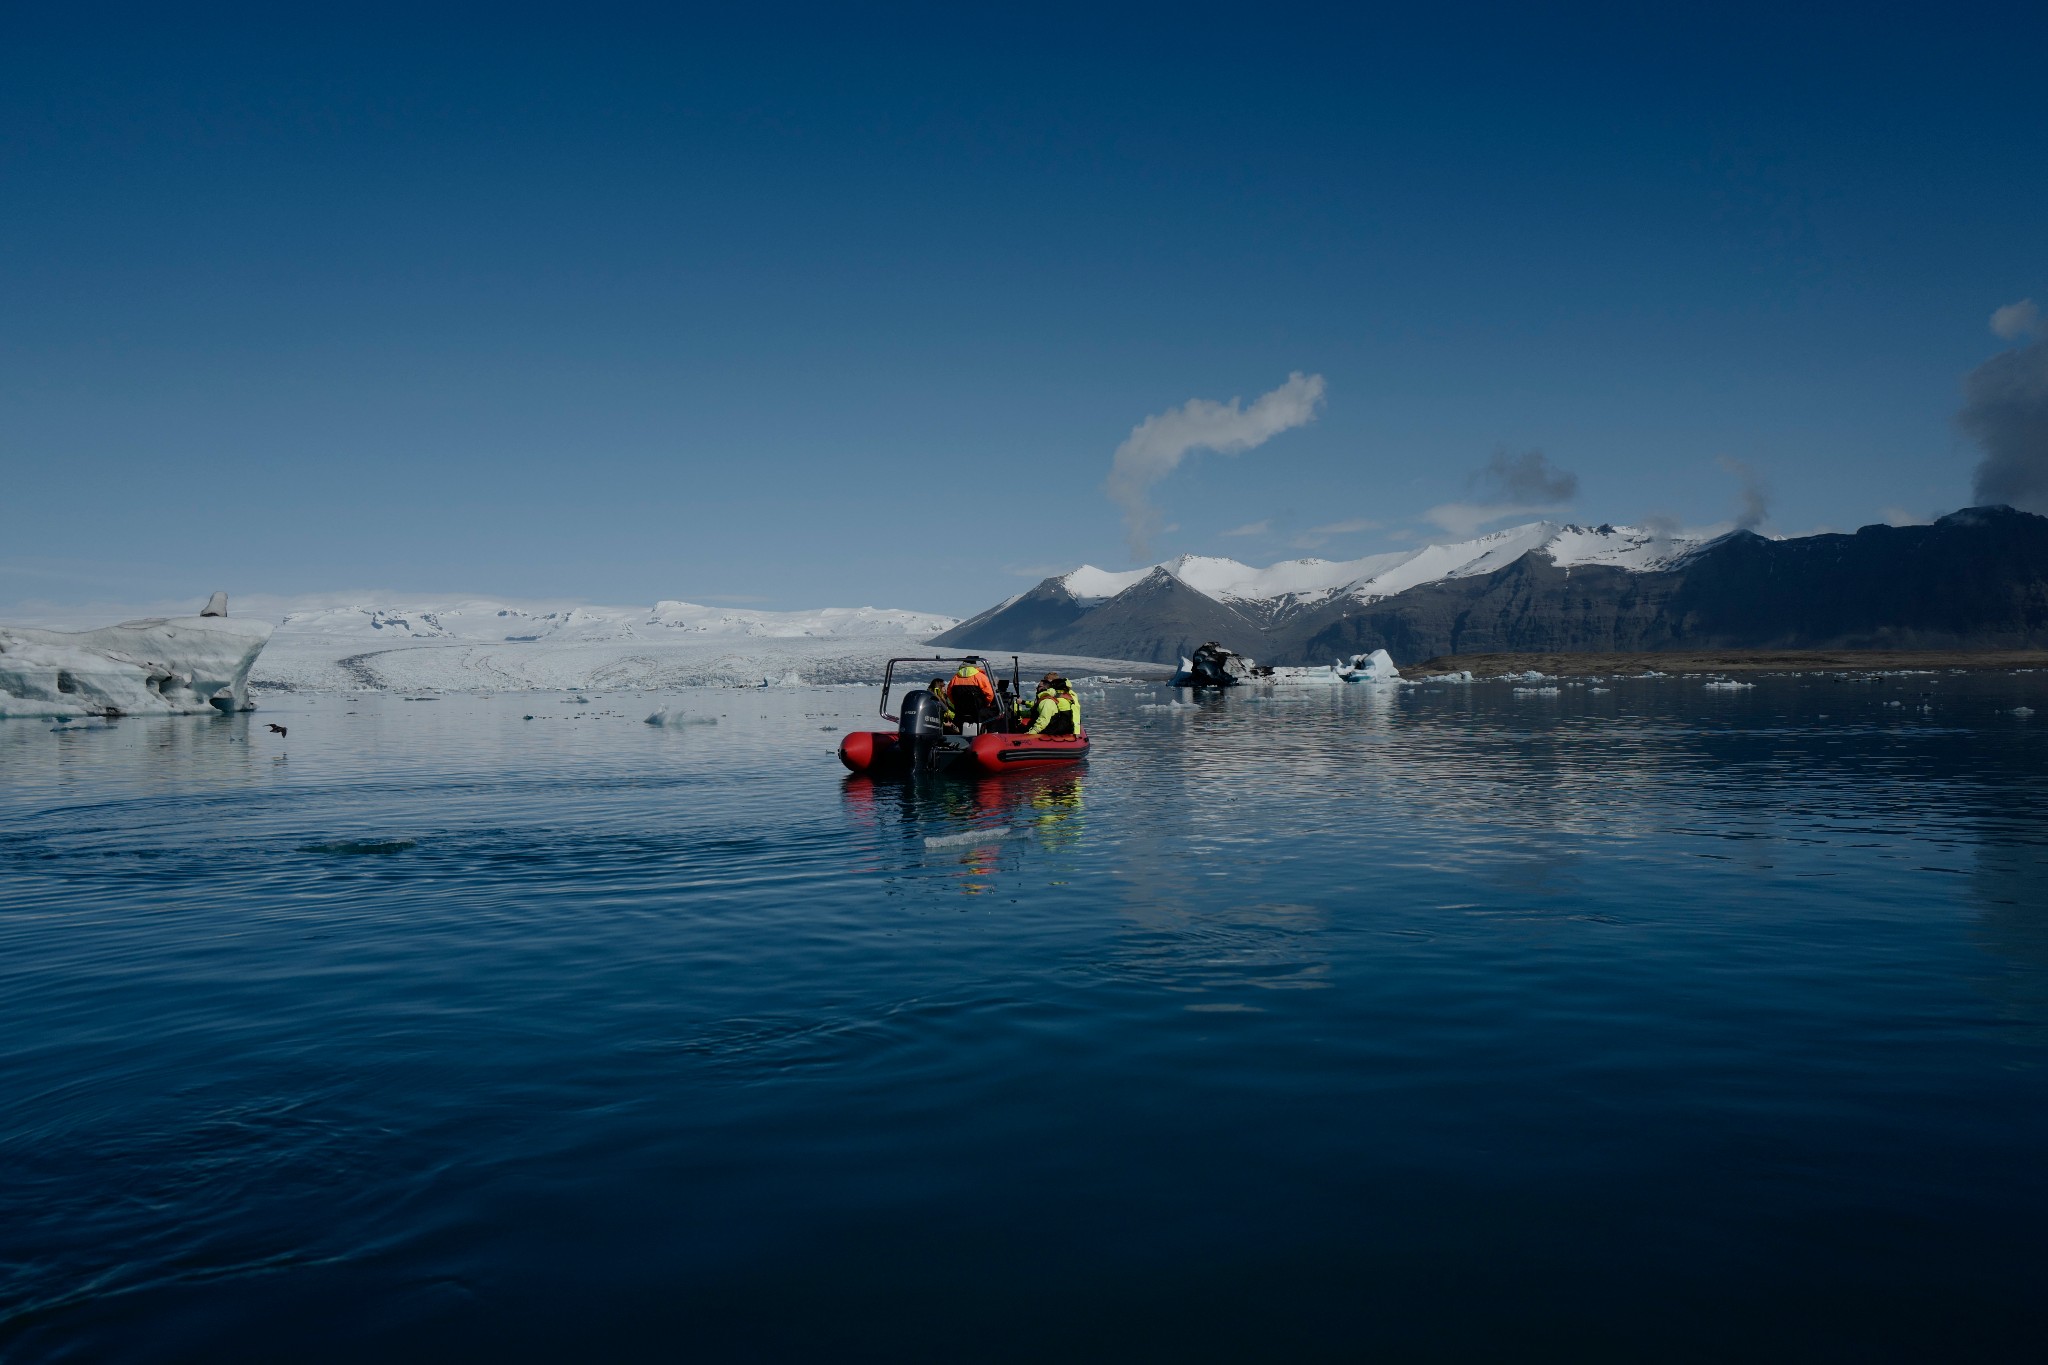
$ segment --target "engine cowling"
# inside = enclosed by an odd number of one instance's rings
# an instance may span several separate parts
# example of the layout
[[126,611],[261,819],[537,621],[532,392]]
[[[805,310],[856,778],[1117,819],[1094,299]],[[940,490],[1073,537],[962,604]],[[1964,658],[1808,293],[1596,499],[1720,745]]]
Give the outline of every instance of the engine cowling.
[[926,768],[931,750],[943,742],[943,706],[939,699],[927,690],[919,689],[905,696],[899,716],[898,741],[909,756],[912,766],[917,769]]

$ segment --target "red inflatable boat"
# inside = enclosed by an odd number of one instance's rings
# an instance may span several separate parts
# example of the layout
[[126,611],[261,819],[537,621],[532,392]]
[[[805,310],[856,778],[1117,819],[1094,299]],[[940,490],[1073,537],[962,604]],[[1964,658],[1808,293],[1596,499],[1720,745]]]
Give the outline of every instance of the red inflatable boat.
[[947,733],[943,725],[943,705],[926,688],[908,691],[896,713],[889,707],[895,663],[910,662],[957,665],[969,660],[958,657],[931,656],[889,659],[885,672],[880,716],[895,723],[892,730],[854,731],[843,737],[837,752],[842,763],[852,772],[878,776],[925,772],[949,772],[962,775],[1009,772],[1086,759],[1090,745],[1085,730],[1073,735],[1031,735],[1014,730],[1009,698],[1020,694],[1019,669],[1015,656],[1008,689],[998,693],[997,705],[970,734]]

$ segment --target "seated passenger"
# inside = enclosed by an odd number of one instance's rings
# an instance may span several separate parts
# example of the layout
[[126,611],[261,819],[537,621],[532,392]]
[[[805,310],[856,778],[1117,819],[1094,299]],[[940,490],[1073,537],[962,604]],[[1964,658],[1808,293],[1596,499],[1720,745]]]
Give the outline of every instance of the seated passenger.
[[1035,717],[1027,733],[1034,735],[1069,736],[1081,734],[1080,714],[1077,700],[1066,679],[1056,672],[1045,674],[1037,693]]
[[955,673],[949,687],[949,702],[961,723],[979,723],[993,706],[995,694],[994,686],[986,672],[980,666],[981,660],[971,657],[962,663]]
[[945,733],[959,733],[959,723],[950,701],[946,680],[942,677],[935,677],[930,682],[927,689],[939,702],[942,709],[942,728]]

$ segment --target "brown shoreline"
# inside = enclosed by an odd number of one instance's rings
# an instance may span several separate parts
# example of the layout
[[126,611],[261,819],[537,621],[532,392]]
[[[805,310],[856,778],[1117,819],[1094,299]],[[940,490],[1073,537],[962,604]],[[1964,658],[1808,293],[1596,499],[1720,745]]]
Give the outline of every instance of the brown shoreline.
[[2048,667],[2048,650],[1808,650],[1788,651],[1734,650],[1657,653],[1504,653],[1443,655],[1400,669],[1409,678],[1468,670],[1478,679],[1534,671],[1553,676],[1626,676],[1646,673],[1815,672],[1864,672],[1907,669],[2009,670]]

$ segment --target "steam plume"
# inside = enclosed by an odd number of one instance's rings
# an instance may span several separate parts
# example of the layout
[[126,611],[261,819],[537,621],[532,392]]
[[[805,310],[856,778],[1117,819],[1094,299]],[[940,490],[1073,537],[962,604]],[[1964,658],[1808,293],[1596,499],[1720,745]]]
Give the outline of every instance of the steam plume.
[[1143,420],[1116,450],[1106,485],[1108,494],[1123,510],[1131,553],[1140,560],[1150,557],[1150,538],[1160,530],[1161,515],[1150,499],[1150,489],[1174,470],[1191,450],[1208,449],[1232,456],[1257,447],[1279,433],[1311,421],[1322,404],[1325,387],[1323,376],[1293,373],[1285,383],[1246,406],[1236,397],[1227,403],[1198,399]]

